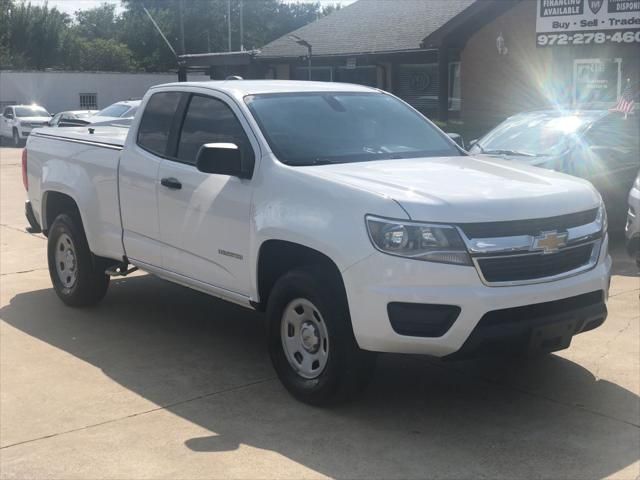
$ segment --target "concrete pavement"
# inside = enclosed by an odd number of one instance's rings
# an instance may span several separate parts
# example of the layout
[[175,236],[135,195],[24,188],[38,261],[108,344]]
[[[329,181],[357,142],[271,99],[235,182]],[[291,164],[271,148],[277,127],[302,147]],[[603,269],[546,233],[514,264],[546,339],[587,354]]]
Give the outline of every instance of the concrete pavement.
[[19,150],[1,148],[0,163],[0,478],[136,479],[141,478],[569,478],[636,478],[640,477],[640,277],[618,244],[613,251],[616,261],[607,322],[599,329],[576,337],[570,349],[542,359],[513,362],[490,360],[461,363],[444,363],[424,357],[381,355],[373,384],[357,402],[334,409],[315,409],[294,401],[279,384],[269,363],[260,315],[141,273],[113,282],[102,305],[89,309],[68,309],[55,296],[47,273],[44,236],[25,233]]

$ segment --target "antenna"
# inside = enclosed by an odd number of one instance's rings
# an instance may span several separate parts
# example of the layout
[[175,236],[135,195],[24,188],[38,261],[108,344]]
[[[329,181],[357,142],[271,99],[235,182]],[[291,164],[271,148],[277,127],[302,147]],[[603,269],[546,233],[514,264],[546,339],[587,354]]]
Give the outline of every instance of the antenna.
[[168,47],[177,59],[179,57],[178,56],[175,50],[162,31],[151,15],[147,8],[143,6],[143,9],[146,14],[147,15],[154,26],[165,42]]

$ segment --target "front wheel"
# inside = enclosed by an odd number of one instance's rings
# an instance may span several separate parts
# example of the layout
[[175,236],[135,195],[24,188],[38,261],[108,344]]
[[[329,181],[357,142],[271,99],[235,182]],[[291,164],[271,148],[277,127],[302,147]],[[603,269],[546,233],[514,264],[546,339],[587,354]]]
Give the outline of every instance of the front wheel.
[[90,251],[81,223],[76,217],[66,214],[61,214],[55,220],[49,232],[48,239],[48,263],[50,276],[56,293],[65,304],[76,307],[93,305],[98,303],[105,295],[109,284],[109,278],[99,266],[99,262],[95,262]]
[[289,272],[277,281],[269,298],[267,310],[269,352],[275,369],[281,381],[290,393],[299,400],[312,405],[325,405],[348,400],[366,386],[375,366],[375,354],[361,350],[357,345],[351,326],[346,296],[339,280],[327,269],[320,266],[313,266]]

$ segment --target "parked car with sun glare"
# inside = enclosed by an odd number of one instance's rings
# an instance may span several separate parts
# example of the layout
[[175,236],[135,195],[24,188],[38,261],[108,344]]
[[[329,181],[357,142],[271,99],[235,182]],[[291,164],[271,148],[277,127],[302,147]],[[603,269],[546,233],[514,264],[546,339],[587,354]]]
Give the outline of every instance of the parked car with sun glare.
[[88,118],[89,123],[95,124],[96,123],[107,123],[111,121],[133,118],[141,102],[140,100],[129,100],[117,102],[101,110],[94,115]]
[[470,153],[503,158],[531,165],[555,170],[585,179],[591,182],[601,194],[608,211],[610,231],[621,234],[625,225],[627,210],[627,196],[640,166],[640,124],[638,115],[629,115],[603,110],[576,111],[572,110],[548,110],[523,113],[510,117],[476,142],[472,142]]
[[34,128],[46,126],[52,117],[44,107],[33,104],[31,105],[12,105],[5,108],[0,119],[0,139],[5,138],[11,139],[13,146],[18,147],[24,142]]
[[75,111],[69,111],[59,112],[54,115],[49,122],[48,126],[53,127],[60,127],[81,126],[90,123],[88,119],[99,111],[95,110],[77,110]]
[[628,208],[627,221],[625,229],[627,244],[627,251],[631,256],[636,258],[636,262],[639,268],[640,266],[640,171],[639,171],[628,197]]

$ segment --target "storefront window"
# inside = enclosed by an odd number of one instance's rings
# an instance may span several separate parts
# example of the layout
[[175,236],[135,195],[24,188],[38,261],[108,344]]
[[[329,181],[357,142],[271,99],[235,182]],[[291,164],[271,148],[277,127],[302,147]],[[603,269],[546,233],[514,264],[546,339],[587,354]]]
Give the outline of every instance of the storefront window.
[[377,67],[373,66],[359,66],[354,68],[340,67],[337,70],[337,81],[341,82],[358,84],[367,86],[376,87],[378,86],[377,75]]
[[396,70],[397,74],[395,84],[395,93],[401,98],[423,113],[425,112],[437,110],[438,106],[438,97],[439,87],[438,68],[438,64],[404,64],[398,66]]
[[460,62],[454,62],[449,64],[449,70],[448,107],[449,111],[460,111],[461,107],[461,94],[460,71]]
[[574,63],[573,86],[573,100],[574,106],[586,106],[605,107],[614,105],[620,95],[621,79],[621,59],[576,59]]

